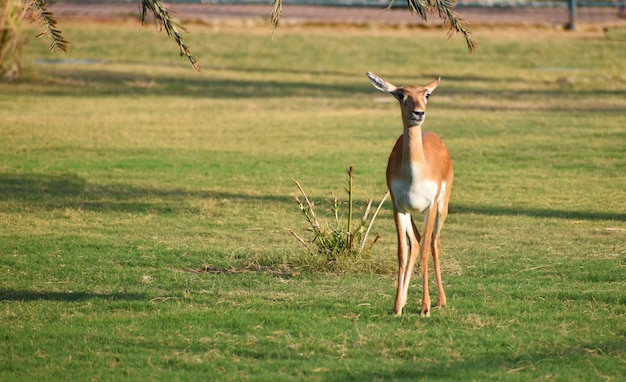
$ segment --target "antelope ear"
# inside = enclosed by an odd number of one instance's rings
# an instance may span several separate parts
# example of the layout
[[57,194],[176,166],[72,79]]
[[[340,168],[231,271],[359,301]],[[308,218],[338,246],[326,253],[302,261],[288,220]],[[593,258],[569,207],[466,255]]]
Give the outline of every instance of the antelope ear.
[[440,82],[441,77],[438,77],[438,78],[434,80],[425,86],[424,86],[427,90],[427,95],[429,95],[436,89]]
[[395,96],[394,92],[396,91],[397,87],[394,85],[388,82],[382,78],[370,72],[366,72],[366,74],[375,88],[381,91],[393,94]]

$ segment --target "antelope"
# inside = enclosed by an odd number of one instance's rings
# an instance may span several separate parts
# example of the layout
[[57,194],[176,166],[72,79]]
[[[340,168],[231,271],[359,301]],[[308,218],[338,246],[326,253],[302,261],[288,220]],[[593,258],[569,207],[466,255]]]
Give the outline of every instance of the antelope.
[[[440,262],[440,233],[446,218],[453,180],[453,168],[449,153],[442,140],[434,133],[421,131],[425,118],[425,110],[429,97],[440,82],[440,77],[424,86],[412,86],[398,87],[367,71],[367,75],[376,89],[393,95],[400,103],[403,126],[403,133],[398,139],[389,157],[386,173],[387,186],[392,198],[397,237],[398,275],[394,314],[400,316],[406,303],[409,285],[417,255],[421,254],[420,263],[422,275],[422,287],[421,316],[430,317],[431,304],[428,287],[428,273],[429,251],[432,251],[438,294],[437,307],[445,307],[446,301],[441,275]],[[413,214],[424,214],[424,226],[421,237],[413,219]]]

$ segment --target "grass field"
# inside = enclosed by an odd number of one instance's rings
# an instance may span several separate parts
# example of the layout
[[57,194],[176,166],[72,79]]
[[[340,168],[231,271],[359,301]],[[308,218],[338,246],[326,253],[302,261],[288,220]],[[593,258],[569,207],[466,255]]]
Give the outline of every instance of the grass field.
[[[272,41],[269,29],[189,26],[188,40],[204,71],[198,75],[176,55],[176,45],[152,28],[132,23],[64,24],[73,51],[68,57],[46,53],[46,45],[32,40],[24,52],[25,76],[14,84],[0,83],[0,380],[497,380],[618,381],[626,377],[626,45],[594,33],[572,33],[549,30],[487,29],[475,31],[480,50],[469,56],[461,37],[446,41],[444,31],[310,28],[282,28]],[[443,269],[448,305],[427,319],[419,317],[420,277],[415,277],[403,317],[392,317],[396,241],[389,202],[373,226],[383,237],[376,246],[335,273],[322,269],[285,228],[300,230],[307,225],[292,199],[297,190],[290,179],[298,179],[323,213],[331,190],[343,198],[347,167],[354,164],[357,203],[383,198],[386,158],[401,129],[398,106],[371,86],[364,74],[368,69],[398,84],[424,84],[439,75],[443,80],[431,99],[425,129],[436,131],[446,142],[454,162],[456,176],[447,224],[443,231]]]

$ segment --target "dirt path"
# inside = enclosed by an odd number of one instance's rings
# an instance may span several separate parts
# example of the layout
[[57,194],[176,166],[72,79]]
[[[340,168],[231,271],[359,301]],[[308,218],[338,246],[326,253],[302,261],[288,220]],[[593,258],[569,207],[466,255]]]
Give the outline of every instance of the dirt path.
[[[356,7],[343,7],[283,5],[282,24],[350,24],[365,25],[369,24],[392,25],[423,25],[424,23],[404,8],[385,11],[381,8]],[[481,8],[465,7],[456,10],[473,26],[538,26],[561,27],[569,22],[569,11],[565,8],[522,8],[505,7]],[[187,4],[175,3],[166,5],[178,20],[208,23],[222,23],[235,20],[240,23],[257,23],[268,22],[271,5]],[[49,7],[59,19],[93,19],[100,20],[118,18],[138,17],[139,12],[137,3],[78,4],[64,3],[56,3]],[[617,8],[579,8],[577,14],[578,18],[577,25],[584,27],[626,26],[626,17],[619,17]],[[438,18],[434,15],[427,25],[436,25],[440,23]]]

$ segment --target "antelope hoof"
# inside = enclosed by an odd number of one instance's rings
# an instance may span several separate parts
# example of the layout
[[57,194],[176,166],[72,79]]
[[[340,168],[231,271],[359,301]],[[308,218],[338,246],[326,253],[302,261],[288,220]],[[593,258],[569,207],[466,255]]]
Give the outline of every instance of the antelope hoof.
[[446,306],[446,299],[444,295],[443,297],[438,299],[438,301],[437,306],[442,308]]
[[430,310],[428,309],[426,309],[422,311],[421,316],[424,317],[430,317]]

